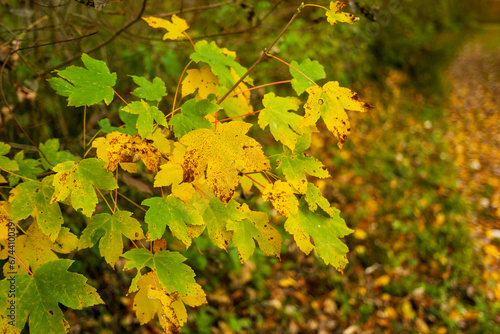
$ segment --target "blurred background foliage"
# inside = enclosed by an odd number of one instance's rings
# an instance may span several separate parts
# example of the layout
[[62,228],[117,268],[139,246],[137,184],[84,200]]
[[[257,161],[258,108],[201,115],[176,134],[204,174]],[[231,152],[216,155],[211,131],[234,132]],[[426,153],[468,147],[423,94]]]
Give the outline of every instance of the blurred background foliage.
[[[314,180],[356,233],[346,238],[350,251],[348,265],[343,275],[324,265],[320,259],[302,254],[284,231],[282,220],[250,194],[244,195],[260,209],[269,211],[285,239],[281,261],[258,254],[241,266],[235,249],[222,253],[205,238],[195,240],[203,255],[193,248],[184,252],[208,296],[209,304],[191,312],[183,333],[500,333],[500,289],[498,238],[480,238],[491,233],[500,216],[493,200],[481,209],[464,194],[464,186],[474,174],[460,173],[459,160],[468,165],[467,157],[456,151],[457,139],[467,148],[467,132],[456,135],[458,118],[451,118],[449,110],[464,101],[451,99],[454,79],[447,72],[464,43],[475,41],[489,45],[492,60],[487,66],[498,64],[500,1],[420,0],[351,0],[346,9],[361,18],[356,24],[329,26],[321,9],[306,8],[271,52],[286,61],[318,60],[325,68],[328,80],[336,80],[376,107],[367,114],[350,113],[353,132],[341,152],[328,131],[317,134],[309,151],[327,166],[333,179]],[[112,1],[101,12],[72,0],[28,1],[0,0],[0,35],[1,89],[0,140],[36,159],[35,149],[16,124],[9,109],[36,144],[58,137],[62,148],[80,156],[87,150],[83,147],[82,108],[67,107],[65,99],[55,94],[46,81],[53,70],[79,63],[82,51],[105,61],[119,79],[115,89],[127,100],[132,100],[133,83],[129,75],[163,78],[169,94],[160,104],[162,111],[170,110],[180,76],[193,48],[188,41],[161,41],[162,34],[138,18],[144,1]],[[293,15],[301,1],[195,1],[148,1],[143,14],[168,18],[174,13],[186,19],[191,27],[188,33],[193,40],[206,39],[236,52],[240,63],[248,68]],[[107,303],[84,311],[65,311],[74,333],[162,333],[156,325],[139,326],[132,308],[132,296],[126,292],[133,273],[108,268],[95,248],[70,255],[76,262],[71,269],[87,276]],[[98,119],[107,118],[120,125],[118,113],[123,104],[115,100],[113,104],[89,107],[85,131],[87,139],[99,133]],[[291,78],[287,66],[267,58],[252,75],[257,85]],[[126,180],[123,189],[137,203],[153,193],[151,175],[142,173]],[[281,96],[294,95],[289,85],[276,85],[253,91],[254,109],[261,109],[260,98],[270,90]],[[79,233],[87,223],[82,216],[68,210],[66,221],[74,232]],[[495,191],[484,184],[468,191],[490,200]],[[168,242],[170,249],[185,251],[174,238]],[[144,213],[125,203],[139,220]],[[4,184],[0,192],[5,199],[10,189]],[[477,226],[486,220],[490,224],[478,232]],[[265,136],[258,139],[265,145],[271,145]],[[265,147],[271,156],[274,147]]]

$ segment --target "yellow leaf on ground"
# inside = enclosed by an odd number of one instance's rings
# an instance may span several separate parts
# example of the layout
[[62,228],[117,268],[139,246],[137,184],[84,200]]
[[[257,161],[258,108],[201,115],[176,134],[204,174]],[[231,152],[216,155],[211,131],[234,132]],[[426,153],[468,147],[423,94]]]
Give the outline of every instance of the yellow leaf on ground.
[[378,277],[374,282],[374,286],[375,288],[380,287],[382,287],[390,283],[391,278],[387,275],[385,275]]

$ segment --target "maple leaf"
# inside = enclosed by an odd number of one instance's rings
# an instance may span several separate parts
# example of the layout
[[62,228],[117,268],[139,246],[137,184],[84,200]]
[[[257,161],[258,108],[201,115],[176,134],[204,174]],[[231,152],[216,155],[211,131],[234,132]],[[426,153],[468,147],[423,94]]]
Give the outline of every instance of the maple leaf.
[[227,251],[227,247],[233,236],[233,232],[227,230],[227,223],[240,221],[246,217],[239,209],[238,211],[239,203],[233,200],[231,200],[226,206],[222,201],[215,197],[212,197],[209,202],[203,201],[206,204],[201,208],[202,214],[210,240],[218,247]]
[[112,87],[116,84],[116,73],[111,73],[105,62],[94,59],[84,53],[81,58],[87,69],[76,66],[70,66],[63,70],[56,70],[57,74],[62,78],[55,77],[48,80],[51,86],[56,90],[57,94],[68,97],[68,106],[73,106],[77,107],[87,105],[89,106],[100,103],[103,99],[108,106],[114,98],[114,91]]
[[97,157],[106,162],[104,166],[108,171],[114,171],[119,163],[125,169],[125,163],[133,163],[141,159],[149,171],[157,171],[161,155],[158,149],[153,146],[153,141],[146,139],[142,139],[139,135],[132,136],[123,133],[113,132],[106,136],[106,138],[97,138],[91,145],[97,149]]
[[104,162],[93,158],[83,160],[79,163],[69,161],[58,164],[52,169],[58,173],[54,176],[53,183],[55,190],[50,203],[57,201],[64,201],[71,193],[71,204],[76,210],[81,209],[83,214],[89,217],[92,215],[98,202],[97,196],[93,186],[102,190],[112,190],[118,188],[116,181],[112,174],[106,171],[103,166]]
[[207,115],[212,114],[221,109],[221,107],[215,103],[214,99],[203,99],[199,101],[195,99],[190,99],[183,104],[181,108],[181,113],[174,114],[169,123],[173,128],[177,138],[180,138],[193,130],[202,129],[214,129],[214,125],[210,121],[205,118]]
[[[19,168],[15,173],[19,175],[29,179],[37,179],[36,175],[41,173],[44,171],[38,166],[40,165],[39,161],[32,159],[24,159],[24,151],[18,151],[14,157],[14,159],[17,163]],[[9,178],[9,185],[12,186],[16,185],[21,179],[21,178],[12,174]],[[24,181],[27,179],[22,179]]]
[[307,191],[305,195],[305,199],[309,206],[309,209],[313,212],[317,210],[318,206],[331,216],[333,216],[334,212],[330,205],[329,201],[321,194],[321,190],[314,184],[309,182],[307,186]]
[[183,170],[181,165],[170,161],[165,164],[161,165],[161,170],[156,174],[154,183],[154,187],[159,187],[173,185],[171,184],[177,185],[183,181]]
[[36,222],[31,224],[24,235],[17,236],[16,241],[16,255],[23,261],[23,265],[17,260],[15,270],[11,270],[9,262],[5,263],[4,270],[4,274],[14,271],[20,274],[29,274],[24,266],[25,265],[35,270],[45,263],[59,259],[58,255],[53,252],[68,254],[77,248],[78,244],[78,238],[65,227],[60,228],[58,236],[54,241],[50,240],[42,231]]
[[8,154],[11,148],[11,146],[2,142],[0,142],[0,168],[1,168],[8,171],[15,171],[19,170],[19,167],[17,162],[6,157],[4,155]]
[[353,14],[341,12],[339,11],[347,5],[347,3],[339,1],[333,2],[334,1],[330,2],[330,8],[331,9],[326,12],[327,21],[332,25],[336,24],[338,22],[343,22],[351,24],[354,22],[359,20],[359,18],[356,18]]
[[133,136],[138,132],[136,124],[137,123],[138,115],[128,113],[122,110],[119,110],[119,116],[125,125],[120,127],[116,127],[112,126],[110,121],[108,118],[104,118],[97,121],[97,122],[101,128],[102,132],[106,133],[117,132],[124,133]]
[[297,215],[298,211],[298,201],[291,186],[287,182],[283,182],[279,180],[274,183],[275,184],[270,184],[263,189],[262,196],[263,200],[270,201],[278,212],[279,213],[284,216],[288,216],[290,214]]
[[53,138],[46,141],[47,142],[39,144],[39,149],[43,154],[43,156],[40,152],[40,157],[44,170],[52,169],[56,165],[63,162],[70,161],[74,161],[75,157],[70,152],[64,151],[59,151],[60,145],[59,139]]
[[[295,61],[290,62],[292,66],[302,72],[302,74],[297,71],[291,67],[289,68],[290,74],[294,77],[291,81],[292,88],[296,91],[297,95],[301,95],[306,89],[314,85],[314,83],[309,80],[310,79],[314,81],[326,78],[326,74],[323,67],[320,63],[316,61],[311,61],[308,57],[299,64]],[[309,79],[303,76],[304,73]]]
[[[289,215],[285,223],[285,230],[293,235],[298,247],[306,254],[309,254],[311,250],[317,249],[318,254],[324,261],[326,265],[331,264],[338,270],[342,272],[344,267],[348,262],[346,256],[348,250],[347,246],[338,239],[354,232],[347,227],[344,220],[339,215],[340,211],[333,207],[333,216],[326,215],[320,209],[313,212],[309,210],[304,199],[301,199],[297,216]],[[314,246],[310,240],[311,236],[314,241]]]
[[140,101],[134,101],[130,103],[126,106],[122,108],[122,110],[132,114],[136,114],[139,115],[136,124],[139,134],[143,138],[145,138],[152,134],[153,128],[153,123],[154,119],[158,124],[165,126],[167,125],[167,120],[166,122],[165,116],[156,106],[152,106],[142,100]]
[[292,97],[276,97],[274,93],[267,93],[263,99],[263,105],[266,108],[259,113],[258,125],[263,129],[268,125],[273,136],[277,141],[280,141],[287,146],[293,151],[299,135],[295,132],[300,125],[302,117],[288,110],[297,110],[301,103],[299,99]]
[[122,235],[131,240],[139,240],[144,238],[143,232],[140,223],[135,219],[131,217],[132,213],[127,211],[117,211],[112,215],[105,213],[92,216],[90,223],[86,227],[81,234],[79,249],[90,248],[100,239],[99,244],[100,255],[105,257],[105,259],[113,268],[120,255],[123,253],[123,239]]
[[255,241],[259,242],[259,247],[265,255],[273,255],[279,258],[280,254],[282,239],[281,235],[274,227],[270,225],[268,214],[264,212],[251,211],[246,204],[242,204],[239,209],[243,214],[245,219],[238,221],[229,221],[226,226],[227,230],[233,231],[233,235],[232,242],[238,249],[239,258],[241,263],[244,263],[253,253],[255,249]]
[[55,188],[52,184],[53,178],[49,176],[45,178],[42,182],[36,181],[30,181],[24,182],[16,187],[18,193],[15,196],[11,201],[12,205],[10,212],[11,218],[15,221],[25,219],[29,216],[36,218],[38,223],[44,234],[48,236],[53,241],[57,238],[63,221],[61,210],[58,203],[50,202]]
[[173,22],[160,18],[151,16],[143,19],[148,23],[148,25],[154,28],[162,28],[167,30],[168,32],[164,35],[162,39],[164,40],[168,39],[173,40],[183,37],[184,33],[189,27],[185,20],[173,14],[171,18]]
[[307,182],[306,173],[319,178],[331,177],[325,166],[318,160],[312,157],[305,157],[303,153],[293,153],[287,149],[283,154],[281,154],[277,161],[277,168],[281,169],[287,180],[299,193],[304,194],[307,192]]
[[197,210],[193,207],[188,205],[174,196],[171,195],[166,198],[156,197],[145,199],[141,204],[149,207],[149,208],[145,216],[145,221],[148,225],[148,239],[151,240],[161,239],[165,231],[167,225],[168,225],[173,235],[184,243],[188,247],[190,246],[192,241],[187,232],[187,224],[198,225],[202,225],[203,221]]
[[149,285],[147,296],[151,299],[156,299],[160,301],[161,307],[158,311],[158,316],[161,325],[167,334],[178,334],[183,325],[187,320],[187,314],[184,303],[192,307],[199,306],[206,302],[206,296],[200,285],[196,284],[196,296],[183,296],[176,293],[170,294],[163,289],[159,289],[153,288],[153,285]]
[[141,87],[135,89],[132,94],[140,98],[142,98],[148,101],[161,101],[162,97],[167,96],[165,83],[160,77],[155,77],[152,82],[148,81],[146,78],[132,75],[131,76],[134,82]]
[[367,104],[359,100],[357,94],[346,88],[340,87],[338,82],[332,81],[325,84],[322,88],[318,86],[310,87],[306,90],[309,94],[308,100],[304,107],[305,109],[305,115],[298,129],[314,125],[321,116],[327,127],[338,139],[338,145],[341,150],[351,130],[349,119],[344,109],[365,112],[371,107]]
[[[196,290],[195,273],[189,266],[183,263],[187,259],[179,253],[166,250],[161,251],[154,254],[148,250],[143,248],[137,248],[128,251],[121,256],[130,260],[125,264],[124,269],[137,268],[138,272],[136,277],[141,278],[140,269],[144,267],[148,267],[152,269],[153,273],[157,276],[160,283],[169,293],[178,292],[183,295],[196,296]],[[137,286],[132,283],[131,291],[137,291]]]
[[12,220],[9,213],[10,209],[11,206],[9,202],[5,201],[0,201],[0,240],[6,240],[8,237],[8,231],[10,225],[11,227]]
[[197,91],[199,96],[203,99],[207,98],[211,94],[217,94],[216,86],[219,84],[217,77],[212,73],[209,65],[205,65],[199,69],[195,69],[187,70],[187,74],[185,78],[182,83],[182,88],[181,92],[182,98]]
[[[206,63],[211,66],[212,73],[218,77],[220,84],[227,87],[231,87],[236,82],[232,74],[230,69],[234,69],[234,70],[240,78],[246,71],[244,67],[234,60],[235,59],[235,55],[228,51],[220,48],[213,42],[209,43],[205,40],[195,43],[195,52],[191,54],[190,58],[197,63],[201,61]],[[251,79],[247,77],[245,81],[250,83]]]
[[239,180],[238,169],[243,170],[247,173],[271,169],[259,143],[253,139],[245,135],[253,124],[243,122],[218,123],[217,131],[202,129],[192,131],[181,138],[180,142],[187,147],[184,157],[183,165],[184,173],[184,180],[189,182],[203,177],[206,169],[206,178],[209,186],[217,197],[227,204],[231,198]]
[[[68,325],[58,304],[74,309],[80,310],[86,307],[104,303],[97,293],[96,289],[87,284],[87,279],[83,275],[67,271],[74,261],[66,259],[60,259],[46,263],[33,271],[35,275],[16,275],[16,316],[15,327],[20,333],[29,317],[29,332],[33,334],[60,333],[66,333]],[[8,323],[8,317],[2,316],[0,322],[0,331],[5,333],[13,326]],[[0,298],[0,304],[3,309],[7,309],[9,301],[6,293],[1,293]],[[0,291],[8,291],[11,283],[7,278],[0,282]]]

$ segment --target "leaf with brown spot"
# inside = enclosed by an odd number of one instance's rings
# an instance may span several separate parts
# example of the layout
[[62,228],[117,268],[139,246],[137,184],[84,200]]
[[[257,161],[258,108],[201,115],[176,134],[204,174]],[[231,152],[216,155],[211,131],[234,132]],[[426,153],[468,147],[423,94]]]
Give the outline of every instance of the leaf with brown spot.
[[290,214],[297,215],[298,211],[298,201],[291,186],[287,182],[283,182],[279,180],[272,184],[268,185],[262,192],[262,198],[266,201],[270,201],[278,212],[279,213],[284,216],[288,216]]
[[253,139],[245,135],[252,125],[244,122],[230,122],[228,123],[219,123],[216,131],[205,129],[194,130],[181,138],[180,142],[187,147],[184,157],[183,166],[185,183],[204,177],[206,172],[207,183],[217,197],[227,204],[233,196],[236,187],[239,183],[238,168],[248,173],[271,169],[259,143]]
[[323,87],[315,86],[307,88],[309,95],[307,102],[304,107],[305,109],[305,114],[299,127],[299,129],[310,126],[315,125],[320,116],[324,121],[329,131],[333,133],[339,141],[338,144],[339,148],[342,148],[351,130],[350,122],[345,109],[363,112],[367,111],[371,106],[359,100],[357,94],[346,88],[340,87],[337,81],[331,81],[326,83]]
[[97,196],[94,187],[103,190],[112,190],[118,188],[116,181],[112,174],[106,171],[103,166],[104,162],[94,158],[90,158],[77,163],[73,161],[69,161],[58,164],[52,169],[57,173],[54,177],[53,184],[55,188],[55,192],[52,196],[50,203],[57,201],[61,202],[71,195],[71,204],[75,210],[82,209],[82,213],[89,217],[92,215],[98,202]]
[[160,151],[156,148],[151,140],[143,139],[138,135],[132,136],[122,133],[116,132],[112,132],[105,137],[94,140],[92,146],[96,148],[98,158],[106,162],[104,166],[108,171],[114,171],[120,163],[125,170],[130,170],[125,163],[133,163],[137,161],[142,160],[146,167],[151,171],[157,171],[161,156]]
[[273,255],[279,258],[281,249],[282,239],[280,234],[269,222],[268,214],[264,212],[251,211],[246,204],[242,204],[239,209],[243,214],[245,219],[238,221],[231,221],[227,223],[226,228],[234,233],[232,240],[233,244],[238,248],[238,253],[241,263],[243,263],[254,253],[255,247],[255,241],[258,241],[259,247],[265,255]]

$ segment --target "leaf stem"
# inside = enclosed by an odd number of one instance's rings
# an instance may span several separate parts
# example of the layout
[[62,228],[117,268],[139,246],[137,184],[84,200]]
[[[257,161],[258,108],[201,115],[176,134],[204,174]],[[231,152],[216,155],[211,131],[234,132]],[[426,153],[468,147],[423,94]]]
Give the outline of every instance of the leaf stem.
[[15,176],[28,180],[34,181],[36,180],[30,179],[30,178],[19,175],[12,172],[4,169],[0,167],[0,170],[4,171]]
[[227,121],[233,119],[247,116],[255,114],[260,112],[265,109],[263,109],[249,113],[241,115],[228,118],[220,120],[217,122]]
[[195,45],[194,42],[192,40],[189,35],[185,32],[182,33],[188,38],[191,43],[194,49]]
[[110,212],[114,213],[113,209],[112,208],[100,190],[100,188],[99,190],[96,186],[95,188],[101,196],[107,205],[110,211]]
[[116,90],[113,89],[114,93],[126,104],[128,105],[128,102],[121,97],[116,91]]
[[85,150],[86,146],[86,121],[87,105],[85,105],[84,108],[83,125],[83,147]]
[[193,61],[191,60],[190,60],[183,70],[179,79],[179,80],[174,97],[174,99],[172,107],[172,112],[168,115],[171,115],[172,118],[174,114],[177,109],[175,107],[179,90],[182,80],[186,71]]
[[320,87],[315,82],[301,71],[295,67],[281,59],[269,53],[267,53],[267,57],[268,56],[277,60],[285,64],[291,68],[295,70],[305,77],[307,79],[314,84],[314,85]]
[[122,198],[126,200],[137,207],[139,209],[145,212],[146,212],[148,211],[133,201],[128,198],[124,195],[120,193],[117,194],[122,197]]
[[236,168],[238,171],[247,177],[255,183],[263,188],[265,188],[265,186],[264,186],[260,183],[244,172],[237,168]]
[[282,80],[284,81],[279,81],[265,84],[257,86],[241,91],[235,93],[225,98],[228,99],[237,95],[260,88],[268,86],[291,82],[291,80]]
[[305,4],[301,7],[303,8],[308,7],[316,7],[321,8],[327,11],[329,11],[329,9],[323,6],[315,4]]
[[217,101],[217,104],[219,104],[227,98],[238,86],[256,67],[267,55],[267,50],[270,50],[278,41],[296,18],[301,11],[302,7],[301,5],[286,25],[272,43],[263,51],[259,57],[255,62],[247,71],[228,91],[224,96]]

